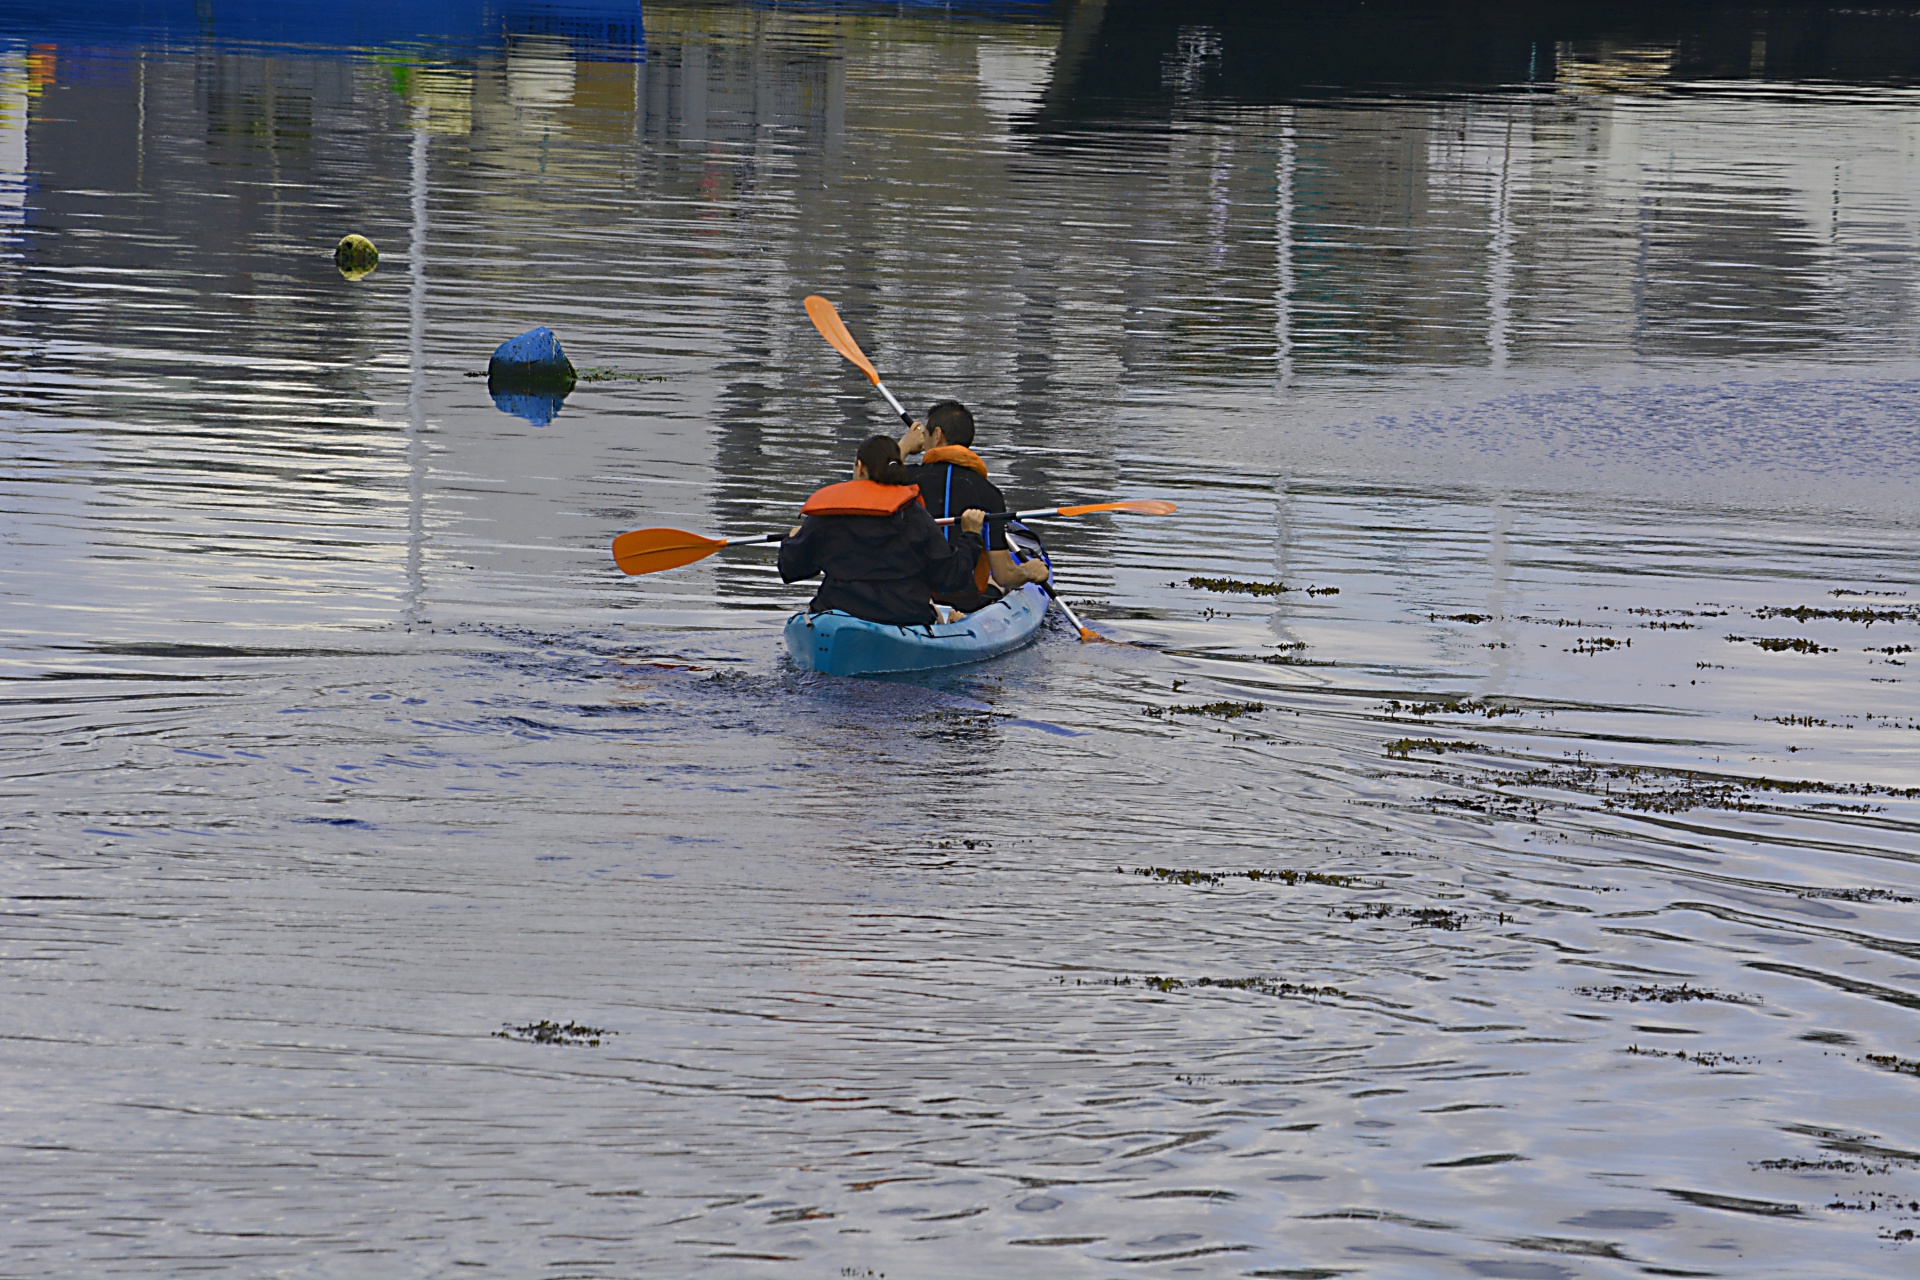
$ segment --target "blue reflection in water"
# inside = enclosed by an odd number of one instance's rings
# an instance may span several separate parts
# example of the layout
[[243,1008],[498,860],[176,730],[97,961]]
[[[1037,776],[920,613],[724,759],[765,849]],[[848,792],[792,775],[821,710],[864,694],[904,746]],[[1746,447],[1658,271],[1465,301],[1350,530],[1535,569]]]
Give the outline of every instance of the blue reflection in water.
[[536,427],[545,427],[559,414],[566,400],[566,393],[541,391],[491,391],[491,397],[495,407],[504,413],[523,418]]
[[300,49],[304,55],[338,56],[423,41],[466,49],[490,49],[520,36],[566,40],[575,56],[603,61],[643,61],[646,53],[641,0],[411,0],[398,4],[374,0],[291,0],[209,4],[202,0],[101,0],[83,5],[48,4],[35,0],[0,0],[0,33],[30,42],[83,41],[96,47],[203,41],[245,46]]

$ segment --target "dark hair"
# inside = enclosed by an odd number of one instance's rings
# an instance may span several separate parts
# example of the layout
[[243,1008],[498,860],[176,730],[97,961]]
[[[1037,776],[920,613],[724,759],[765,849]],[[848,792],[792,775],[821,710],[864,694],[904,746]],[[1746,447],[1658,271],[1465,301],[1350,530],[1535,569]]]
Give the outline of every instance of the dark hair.
[[973,416],[963,404],[954,400],[944,400],[932,406],[928,412],[925,422],[928,432],[939,431],[947,443],[970,448],[975,438],[975,426]]
[[889,485],[908,485],[914,483],[902,463],[897,443],[886,435],[873,435],[861,444],[857,452],[857,459],[864,467],[870,480]]

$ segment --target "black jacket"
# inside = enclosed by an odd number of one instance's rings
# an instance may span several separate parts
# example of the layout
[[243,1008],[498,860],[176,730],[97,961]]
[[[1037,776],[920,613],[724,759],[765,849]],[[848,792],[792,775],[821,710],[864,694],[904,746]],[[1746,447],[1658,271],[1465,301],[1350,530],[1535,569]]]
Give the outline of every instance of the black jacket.
[[[988,479],[972,469],[949,462],[909,464],[906,470],[920,490],[930,513],[935,519],[958,515],[967,509],[979,509],[989,513],[1004,512],[1008,509],[1004,496]],[[996,600],[1003,594],[997,586],[989,584],[984,592],[978,587],[977,579],[956,590],[936,592],[936,602],[971,613]],[[1004,521],[990,521],[984,527],[986,548],[994,550],[1007,550]],[[957,526],[944,526],[950,539],[958,536]]]
[[955,530],[951,544],[924,507],[914,501],[890,516],[804,516],[799,532],[782,540],[777,564],[783,581],[791,583],[823,573],[825,579],[809,605],[809,613],[837,610],[871,621],[901,625],[925,625],[937,620],[930,599],[932,595],[972,586],[975,561],[984,552],[980,536]]
[[[1008,510],[1003,493],[985,477],[968,468],[948,462],[907,464],[906,471],[918,487],[930,513],[936,519],[957,515],[968,509],[979,509],[991,514]],[[987,549],[1006,550],[1004,522],[991,521],[985,527]]]

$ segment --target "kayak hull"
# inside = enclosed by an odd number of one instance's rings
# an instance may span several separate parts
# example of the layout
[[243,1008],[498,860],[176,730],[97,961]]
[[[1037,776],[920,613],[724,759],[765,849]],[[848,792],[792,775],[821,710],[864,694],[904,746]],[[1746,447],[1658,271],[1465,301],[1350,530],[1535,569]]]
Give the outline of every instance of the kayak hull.
[[923,626],[901,626],[869,622],[838,611],[794,614],[785,625],[786,646],[797,665],[824,674],[855,676],[930,670],[987,660],[1033,642],[1045,620],[1049,599],[1040,587],[1030,584],[956,622]]

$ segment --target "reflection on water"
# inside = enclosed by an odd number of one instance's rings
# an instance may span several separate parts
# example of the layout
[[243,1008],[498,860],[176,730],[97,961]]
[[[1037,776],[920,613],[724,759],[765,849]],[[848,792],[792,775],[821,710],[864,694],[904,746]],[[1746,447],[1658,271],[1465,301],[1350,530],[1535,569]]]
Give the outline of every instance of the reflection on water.
[[[1115,1],[967,7],[497,5],[344,9],[352,34],[317,33],[302,6],[0,13],[1,437],[0,711],[7,901],[3,1270],[358,1274],[365,1250],[404,1270],[843,1274],[1905,1275],[1920,1201],[1916,1084],[1920,589],[1912,555],[1920,202],[1910,14],[1829,10],[1394,11]],[[778,527],[890,414],[805,321],[806,293],[831,296],[897,391],[976,404],[988,463],[1016,503],[1160,494],[1179,515],[1054,525],[1061,586],[1126,647],[1079,646],[1065,627],[1003,661],[922,681],[830,681],[787,668],[777,627],[805,599],[751,549],[633,580],[607,562],[611,534],[656,523],[727,535]],[[488,396],[486,353],[538,323],[595,372],[543,428]],[[607,1029],[600,1047],[527,1044],[491,1033],[546,1018]],[[382,269],[349,283],[330,258],[347,231],[379,245]]]

